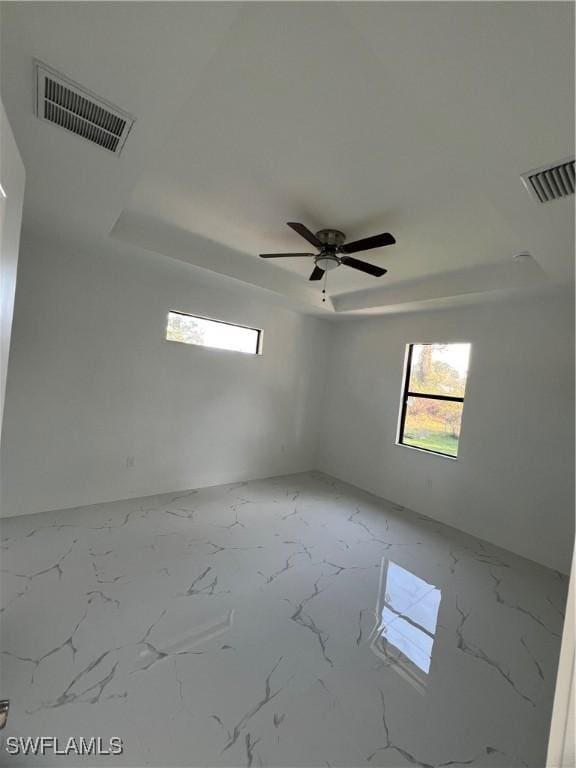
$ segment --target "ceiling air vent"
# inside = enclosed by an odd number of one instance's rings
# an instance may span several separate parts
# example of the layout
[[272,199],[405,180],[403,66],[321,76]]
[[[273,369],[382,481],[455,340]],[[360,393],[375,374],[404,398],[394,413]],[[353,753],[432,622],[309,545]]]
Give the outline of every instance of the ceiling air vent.
[[535,201],[544,203],[574,194],[575,190],[575,162],[573,158],[558,163],[533,170],[521,176],[523,183]]
[[36,77],[36,113],[40,118],[58,125],[119,156],[134,122],[134,118],[108,102],[96,96],[79,85],[53,70],[41,62],[35,61]]

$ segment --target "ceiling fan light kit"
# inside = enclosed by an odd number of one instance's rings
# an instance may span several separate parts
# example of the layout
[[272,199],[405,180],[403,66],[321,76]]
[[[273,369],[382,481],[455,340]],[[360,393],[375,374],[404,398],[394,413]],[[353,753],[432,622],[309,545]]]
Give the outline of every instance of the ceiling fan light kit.
[[[313,258],[315,265],[309,280],[318,281],[325,277],[326,273],[342,265],[361,271],[376,277],[382,277],[388,270],[349,256],[349,254],[395,244],[396,240],[390,233],[384,233],[359,240],[346,244],[346,235],[339,230],[326,228],[313,233],[303,224],[296,222],[289,222],[286,224],[317,249],[320,253],[286,253],[260,254],[260,258],[269,258],[308,257]],[[323,290],[324,295],[326,284]]]

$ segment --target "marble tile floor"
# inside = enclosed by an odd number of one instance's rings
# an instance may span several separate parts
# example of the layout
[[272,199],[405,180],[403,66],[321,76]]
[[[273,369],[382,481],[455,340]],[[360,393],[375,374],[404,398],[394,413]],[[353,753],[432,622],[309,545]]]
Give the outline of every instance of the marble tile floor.
[[1,523],[1,697],[12,701],[4,737],[56,736],[61,748],[72,737],[122,738],[122,756],[11,756],[0,748],[0,765],[257,766],[369,766],[441,768],[451,766],[527,766],[543,768],[568,580],[553,571],[316,472],[6,519]]

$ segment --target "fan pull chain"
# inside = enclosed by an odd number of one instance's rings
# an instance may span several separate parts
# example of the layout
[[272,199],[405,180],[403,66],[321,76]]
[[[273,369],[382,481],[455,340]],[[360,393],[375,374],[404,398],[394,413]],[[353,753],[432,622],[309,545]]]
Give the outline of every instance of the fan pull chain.
[[327,277],[328,273],[329,272],[325,271],[324,276],[324,286],[322,290],[322,296],[323,294],[322,301],[323,302],[327,301],[326,300],[325,295],[326,295]]

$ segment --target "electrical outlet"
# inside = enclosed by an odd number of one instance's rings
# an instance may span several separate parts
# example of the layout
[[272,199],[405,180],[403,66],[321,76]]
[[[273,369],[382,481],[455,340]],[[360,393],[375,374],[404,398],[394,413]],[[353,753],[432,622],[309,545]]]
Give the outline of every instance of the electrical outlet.
[[135,463],[135,457],[133,456],[128,456],[126,459],[126,467],[129,468],[133,468]]

